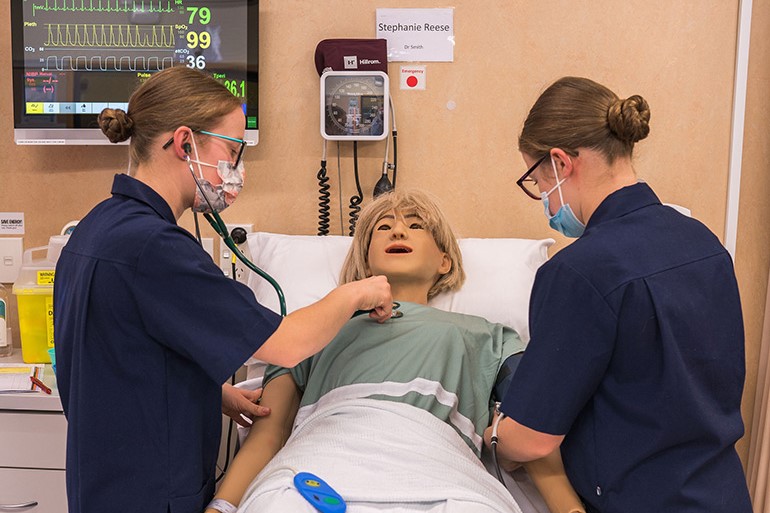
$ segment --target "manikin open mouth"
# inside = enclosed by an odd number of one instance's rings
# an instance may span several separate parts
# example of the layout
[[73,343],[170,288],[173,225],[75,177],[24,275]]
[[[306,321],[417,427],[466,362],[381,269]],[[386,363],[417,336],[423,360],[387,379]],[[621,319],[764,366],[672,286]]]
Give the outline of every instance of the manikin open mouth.
[[412,252],[412,249],[406,246],[398,245],[394,245],[387,248],[386,249],[386,253],[391,254],[407,254]]

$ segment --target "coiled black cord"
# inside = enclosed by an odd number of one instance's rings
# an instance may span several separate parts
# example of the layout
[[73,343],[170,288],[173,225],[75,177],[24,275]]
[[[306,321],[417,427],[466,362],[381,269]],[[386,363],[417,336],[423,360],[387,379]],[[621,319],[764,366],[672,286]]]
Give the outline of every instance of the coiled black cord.
[[358,166],[358,162],[357,141],[353,141],[354,157],[354,172],[357,194],[358,195],[351,196],[350,200],[349,227],[349,235],[353,236],[355,232],[355,228],[359,213],[361,209],[360,205],[363,201],[363,192],[360,184]]
[[319,187],[319,207],[318,236],[329,235],[330,219],[330,186],[328,183],[330,179],[327,174],[326,163],[325,159],[321,161],[321,167],[318,172],[317,176]]

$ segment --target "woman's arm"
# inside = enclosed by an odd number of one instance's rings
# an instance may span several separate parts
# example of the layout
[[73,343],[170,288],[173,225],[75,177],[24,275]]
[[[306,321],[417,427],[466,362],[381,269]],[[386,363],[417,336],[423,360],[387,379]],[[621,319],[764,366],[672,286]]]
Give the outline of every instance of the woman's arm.
[[357,310],[371,310],[369,316],[379,322],[389,319],[392,311],[392,297],[387,279],[383,276],[374,276],[369,278],[344,284],[333,290],[318,302],[292,312],[283,319],[276,330],[254,354],[256,359],[284,367],[292,367],[323,349]]
[[[223,499],[235,505],[239,504],[247,488],[253,480],[285,443],[291,433],[292,425],[299,407],[300,393],[291,375],[287,373],[275,378],[265,386],[260,404],[271,409],[270,415],[255,420],[245,441],[232,463],[214,497]],[[208,508],[205,513],[217,513],[215,509]]]

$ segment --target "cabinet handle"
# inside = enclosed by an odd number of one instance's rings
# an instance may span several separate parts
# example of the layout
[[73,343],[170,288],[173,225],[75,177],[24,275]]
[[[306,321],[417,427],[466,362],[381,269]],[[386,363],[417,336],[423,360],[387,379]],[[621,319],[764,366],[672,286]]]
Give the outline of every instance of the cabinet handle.
[[0,511],[11,510],[20,510],[34,507],[38,506],[38,501],[29,501],[29,502],[17,504],[0,504]]

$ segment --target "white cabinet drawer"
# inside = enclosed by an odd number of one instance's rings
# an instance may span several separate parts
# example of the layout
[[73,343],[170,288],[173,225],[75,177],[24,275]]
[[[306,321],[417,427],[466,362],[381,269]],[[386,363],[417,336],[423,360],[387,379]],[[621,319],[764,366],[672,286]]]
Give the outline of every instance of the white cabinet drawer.
[[[13,467],[43,469],[64,469],[65,465],[67,420],[62,413],[42,412],[15,412],[11,410],[2,410],[0,414],[0,467]],[[5,487],[5,483],[0,482],[0,486]]]
[[[64,470],[41,470],[0,468],[0,512],[12,511],[23,513],[67,513],[65,474]],[[24,504],[37,501],[37,505],[19,509],[8,509],[3,506]]]

